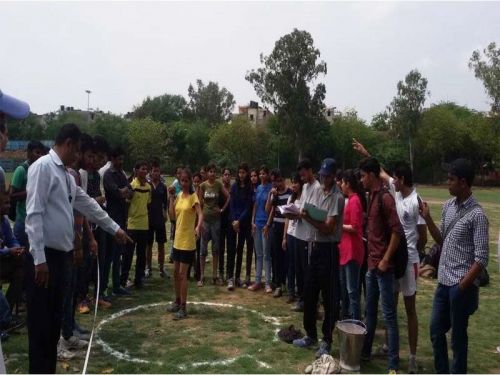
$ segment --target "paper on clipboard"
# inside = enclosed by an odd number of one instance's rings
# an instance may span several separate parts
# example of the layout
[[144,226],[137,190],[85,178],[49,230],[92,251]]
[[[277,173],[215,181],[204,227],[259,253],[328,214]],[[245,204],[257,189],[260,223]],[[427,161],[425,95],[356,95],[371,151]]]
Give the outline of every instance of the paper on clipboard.
[[322,209],[317,208],[317,207],[312,204],[308,203],[305,203],[304,208],[311,218],[316,221],[321,222],[325,222],[327,218],[327,211]]
[[299,209],[295,204],[291,203],[292,204],[289,204],[278,206],[278,208],[281,214],[284,215],[290,214],[293,215],[298,215],[300,214],[300,210]]

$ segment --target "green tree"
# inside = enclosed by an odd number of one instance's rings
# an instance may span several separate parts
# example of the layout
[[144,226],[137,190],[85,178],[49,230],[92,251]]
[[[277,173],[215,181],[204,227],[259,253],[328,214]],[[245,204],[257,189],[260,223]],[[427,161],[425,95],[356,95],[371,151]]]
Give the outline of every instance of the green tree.
[[204,123],[196,122],[177,122],[166,128],[167,134],[167,141],[166,154],[169,170],[178,164],[183,164],[190,167],[193,171],[206,164],[210,161],[207,146],[209,139],[209,130]]
[[224,87],[220,88],[218,83],[210,81],[206,86],[199,78],[196,82],[196,89],[191,83],[188,88],[189,106],[190,113],[192,118],[197,121],[202,121],[207,123],[211,127],[221,123],[227,122],[231,117],[232,110],[235,104],[233,94]]
[[127,136],[129,146],[128,150],[129,158],[132,164],[140,160],[144,160],[148,161],[152,157],[159,158],[163,163],[165,160],[165,152],[167,143],[166,128],[163,124],[155,121],[149,118],[144,119],[133,119],[128,126]]
[[328,65],[323,61],[319,61],[320,53],[319,49],[315,48],[312,36],[306,31],[300,31],[294,28],[293,32],[282,37],[276,42],[273,50],[269,56],[260,55],[260,61],[262,66],[256,70],[251,70],[245,77],[254,87],[255,91],[264,104],[271,106],[274,110],[286,136],[298,151],[298,156],[300,160],[307,151],[307,146],[314,148],[314,137],[318,127],[323,123],[324,100],[326,91],[324,84],[320,83],[314,86],[314,82],[322,75],[326,74]]
[[230,122],[232,123],[222,124],[211,132],[208,148],[211,156],[219,165],[224,165],[236,169],[239,163],[245,162],[251,165],[259,165],[267,161],[268,152],[269,136],[265,130],[254,126],[245,118],[237,117]]
[[370,125],[374,130],[381,131],[389,131],[390,129],[389,117],[388,113],[384,111],[376,114],[373,117]]
[[401,139],[408,140],[408,147],[409,151],[410,165],[413,171],[413,161],[414,157],[412,144],[420,121],[421,114],[426,98],[430,93],[427,89],[427,79],[423,77],[418,70],[412,70],[406,76],[404,81],[399,81],[397,85],[397,94],[392,101],[388,108],[391,123],[396,135]]
[[173,122],[180,121],[183,117],[187,108],[187,103],[184,97],[180,95],[163,94],[152,98],[148,96],[142,103],[141,105],[134,107],[133,112],[127,117],[136,118],[145,118],[149,117],[155,121],[166,124]]
[[482,81],[486,91],[492,100],[491,105],[491,112],[496,115],[500,115],[500,48],[497,48],[495,42],[491,42],[483,51],[484,57],[478,49],[474,51],[469,61],[469,68],[473,70],[476,78]]
[[85,127],[91,135],[101,135],[107,140],[111,147],[121,146],[124,150],[128,150],[129,140],[128,129],[131,121],[110,113],[105,113],[95,117],[94,121],[87,125]]

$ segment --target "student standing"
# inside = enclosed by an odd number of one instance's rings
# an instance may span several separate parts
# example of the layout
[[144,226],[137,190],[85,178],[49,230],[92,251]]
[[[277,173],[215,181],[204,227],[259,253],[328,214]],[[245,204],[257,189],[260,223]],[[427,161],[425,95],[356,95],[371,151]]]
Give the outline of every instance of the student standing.
[[[174,169],[174,174],[175,178],[171,185],[175,190],[176,194],[179,194],[181,190],[180,177],[181,172],[185,168],[181,165],[179,165]],[[170,263],[173,263],[172,254],[173,256],[173,244],[175,237],[175,218],[173,221],[171,218],[171,223],[170,238],[171,242],[170,253],[169,259],[170,257]]]
[[[251,234],[251,218],[253,191],[250,180],[249,169],[247,164],[244,163],[238,166],[238,174],[235,183],[231,186],[230,195],[230,200],[229,219],[231,223],[228,234],[228,252],[227,265],[228,291],[234,290],[234,286],[241,287],[242,285],[240,278],[243,258],[243,249],[246,241],[247,246],[246,273],[246,281],[250,280],[252,261]],[[234,271],[235,266],[236,261],[236,272]]]
[[151,203],[149,207],[148,218],[149,216],[149,230],[146,266],[146,277],[152,277],[152,250],[155,239],[158,246],[158,261],[160,277],[168,276],[164,267],[165,255],[166,231],[166,223],[168,216],[168,193],[167,188],[161,180],[161,173],[160,166],[158,161],[153,161],[150,174],[151,178],[150,182],[151,188]]
[[[223,210],[225,210],[229,203],[227,190],[224,188],[222,183],[216,179],[216,166],[213,164],[207,166],[207,180],[200,185],[200,203],[202,207],[204,221],[202,239],[201,243],[200,282],[204,284],[204,274],[206,258],[208,254],[208,243],[212,241],[212,280],[213,284],[217,284],[217,272],[219,256],[221,231],[221,217]],[[224,203],[222,208],[219,207],[219,201],[222,199]]]
[[173,258],[174,262],[174,276],[175,300],[168,309],[169,312],[175,313],[174,320],[179,320],[187,317],[187,312],[186,308],[188,287],[187,276],[187,272],[189,267],[194,261],[196,246],[196,238],[200,236],[203,224],[203,213],[200,206],[198,196],[192,186],[192,177],[190,171],[186,169],[180,173],[181,192],[176,196],[174,187],[169,187],[169,216],[176,220],[176,234],[174,242]]
[[272,282],[271,267],[271,250],[270,229],[268,221],[270,213],[266,211],[266,205],[269,194],[272,187],[270,180],[269,170],[266,166],[262,166],[259,171],[260,184],[257,188],[255,195],[252,217],[252,232],[254,236],[254,243],[256,258],[256,271],[255,282],[247,289],[251,291],[256,291],[262,288],[262,276],[263,266],[265,269],[265,289],[266,293],[272,293],[271,280]]
[[304,314],[303,321],[306,335],[303,339],[294,340],[293,345],[300,347],[309,347],[317,343],[317,330],[316,326],[318,301],[321,292],[324,310],[324,316],[322,328],[323,338],[316,353],[317,358],[324,354],[330,354],[332,339],[333,328],[339,316],[340,289],[339,270],[339,257],[338,244],[341,238],[343,219],[344,197],[338,188],[335,181],[336,165],[334,159],[328,158],[323,160],[319,174],[321,178],[321,190],[317,190],[315,196],[309,198],[311,203],[321,210],[326,211],[326,221],[319,221],[312,218],[306,206],[301,214],[302,218],[308,222],[313,228],[312,232],[313,240],[311,245],[310,260],[307,270],[304,288]]
[[221,223],[220,239],[219,256],[218,262],[219,272],[219,279],[223,284],[226,280],[224,274],[225,257],[226,251],[229,245],[228,242],[228,233],[230,229],[231,224],[229,218],[229,192],[231,188],[231,170],[228,168],[223,168],[221,172],[221,180],[224,190],[227,195],[221,195],[219,201],[219,206],[221,209],[220,219]]
[[129,201],[127,230],[133,241],[126,249],[125,255],[123,258],[121,273],[121,283],[124,287],[127,282],[132,263],[134,252],[137,254],[135,271],[134,286],[139,289],[143,287],[143,279],[145,274],[146,258],[146,249],[148,244],[149,230],[149,221],[148,208],[151,202],[151,185],[147,182],[146,177],[148,173],[148,164],[144,161],[140,161],[134,166],[135,176],[131,183],[132,195]]
[[[287,217],[285,221],[285,228],[283,236],[282,247],[288,254],[288,269],[287,280],[288,298],[287,303],[292,303],[296,301],[296,271],[295,260],[297,249],[296,227],[298,219],[289,218]],[[303,182],[299,174],[297,172],[291,179],[292,185],[291,189],[292,193],[287,202],[288,205],[292,204],[296,206],[297,210],[300,210]]]
[[437,227],[431,216],[428,204],[424,202],[421,213],[435,242],[442,246],[438,275],[438,283],[434,298],[430,326],[430,333],[434,357],[434,365],[437,373],[450,373],[450,366],[448,356],[446,333],[451,329],[451,345],[453,352],[453,358],[451,366],[451,373],[462,374],[467,373],[468,342],[467,330],[470,316],[479,308],[479,298],[478,277],[483,269],[487,267],[489,255],[489,222],[483,210],[477,201],[471,190],[475,175],[473,167],[470,161],[463,159],[457,159],[448,166],[448,184],[449,192],[453,197],[443,205],[441,227]]
[[357,176],[352,169],[344,170],[341,180],[341,188],[344,195],[348,200],[344,210],[344,217],[341,241],[339,246],[340,260],[340,265],[342,296],[342,319],[361,320],[359,283],[360,279],[360,270],[363,263],[364,256],[363,231],[364,209],[363,205],[364,199],[364,192]]
[[117,241],[123,244],[128,238],[127,234],[100,208],[98,204],[77,186],[65,167],[73,164],[77,157],[80,146],[81,132],[75,124],[65,124],[56,137],[54,148],[46,156],[42,157],[29,167],[28,174],[26,210],[27,208],[26,229],[30,245],[30,256],[28,256],[27,297],[29,351],[29,373],[56,373],[57,345],[61,329],[62,309],[64,294],[64,287],[67,282],[64,270],[72,259],[72,253],[74,236],[73,223],[73,208],[77,209],[110,233],[114,233]]
[[279,169],[276,169],[271,172],[271,177],[273,181],[273,187],[270,192],[266,206],[266,211],[270,211],[271,235],[271,242],[273,265],[273,271],[275,287],[274,297],[277,298],[281,297],[286,286],[286,279],[287,279],[289,256],[282,244],[285,231],[285,216],[282,215],[278,207],[286,205],[292,193],[291,189],[287,188],[285,181]]

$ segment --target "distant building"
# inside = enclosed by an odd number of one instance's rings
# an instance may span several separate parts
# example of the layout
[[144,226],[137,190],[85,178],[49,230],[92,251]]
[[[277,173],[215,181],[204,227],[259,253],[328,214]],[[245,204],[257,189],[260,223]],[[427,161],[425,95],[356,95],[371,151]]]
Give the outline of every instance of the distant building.
[[330,123],[334,121],[335,114],[336,115],[340,114],[340,112],[336,110],[336,107],[335,107],[326,107],[324,111],[324,116],[327,120]]
[[265,125],[272,114],[269,109],[260,107],[256,101],[250,101],[249,105],[243,106],[238,106],[238,112],[235,116],[242,116],[248,119],[252,124],[257,125]]
[[66,113],[76,114],[81,116],[84,119],[94,120],[98,115],[103,113],[103,111],[98,110],[100,109],[95,110],[89,109],[91,110],[86,110],[76,109],[73,107],[68,106],[60,105],[60,109],[55,112],[55,116],[56,118]]

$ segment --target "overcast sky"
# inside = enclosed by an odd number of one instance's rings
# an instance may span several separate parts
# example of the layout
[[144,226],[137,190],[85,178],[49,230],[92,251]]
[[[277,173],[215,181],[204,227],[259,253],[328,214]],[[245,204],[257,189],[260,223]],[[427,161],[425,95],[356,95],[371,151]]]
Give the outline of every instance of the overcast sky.
[[130,2],[86,3],[28,3],[0,2],[0,90],[27,100],[36,114],[55,110],[62,104],[79,108],[87,108],[86,88],[91,90],[90,107],[122,114],[129,111],[146,97],[166,93],[187,95],[188,84],[198,79],[216,81],[233,93],[238,105],[257,99],[252,86],[243,78],[248,70],[259,67],[259,53],[269,54],[278,38],[297,28],[309,31],[328,66],[328,73],[323,80],[327,89],[326,104],[341,109],[354,107],[362,117],[368,120],[388,105],[396,92],[396,83],[415,67],[428,79],[431,96],[426,105],[443,101],[452,101],[480,110],[488,109],[488,99],[481,83],[466,66],[473,50],[486,47],[491,40],[500,43],[500,3],[396,3],[363,3],[269,2],[136,3]]

